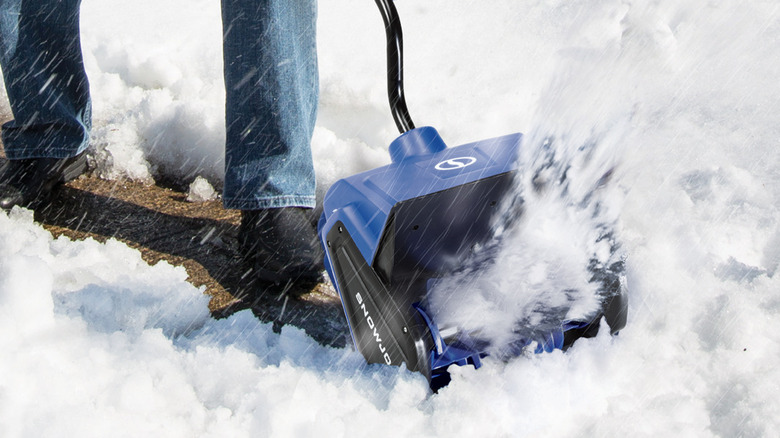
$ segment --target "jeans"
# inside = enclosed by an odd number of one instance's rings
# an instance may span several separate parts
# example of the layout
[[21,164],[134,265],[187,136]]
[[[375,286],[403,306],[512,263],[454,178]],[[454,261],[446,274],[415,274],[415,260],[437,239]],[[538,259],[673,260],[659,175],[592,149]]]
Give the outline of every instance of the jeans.
[[[223,202],[226,208],[246,210],[294,206],[313,207],[315,200],[315,180],[310,144],[315,122],[319,92],[316,47],[316,0],[222,0],[224,72],[226,91],[226,163]],[[6,155],[9,159],[73,157],[83,151],[90,145],[91,109],[88,79],[83,65],[79,32],[79,12],[81,0],[0,0],[0,58],[6,89],[15,119],[3,125],[2,136]]]

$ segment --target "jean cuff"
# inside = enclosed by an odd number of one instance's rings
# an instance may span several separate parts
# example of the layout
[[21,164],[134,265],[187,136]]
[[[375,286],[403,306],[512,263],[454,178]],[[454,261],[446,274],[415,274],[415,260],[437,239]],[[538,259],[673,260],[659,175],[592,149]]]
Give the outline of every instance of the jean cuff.
[[227,198],[223,198],[223,206],[227,209],[250,210],[254,210],[272,208],[295,207],[314,208],[316,204],[316,196],[290,195],[285,196],[279,196],[264,198],[242,199],[235,198],[231,199]]
[[84,142],[76,149],[75,154],[73,147],[48,147],[44,150],[33,148],[6,146],[4,148],[4,152],[7,158],[11,160],[49,158],[59,159],[75,157],[83,152],[88,148],[89,144],[88,142]]

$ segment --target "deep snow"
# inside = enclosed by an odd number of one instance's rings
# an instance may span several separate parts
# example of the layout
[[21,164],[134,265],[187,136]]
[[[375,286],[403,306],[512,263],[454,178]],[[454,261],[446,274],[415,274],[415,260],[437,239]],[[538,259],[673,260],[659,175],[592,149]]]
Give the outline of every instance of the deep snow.
[[[616,215],[627,259],[630,311],[628,325],[617,338],[603,336],[578,342],[569,352],[521,356],[506,363],[488,359],[482,369],[455,368],[452,383],[436,395],[428,395],[423,377],[395,368],[365,365],[357,353],[317,345],[300,330],[286,326],[279,335],[244,311],[220,322],[208,318],[207,297],[186,282],[184,269],[162,263],[148,267],[137,252],[117,242],[54,240],[21,209],[0,216],[0,436],[446,436],[456,434],[486,436],[780,436],[780,372],[774,364],[780,355],[780,212],[780,84],[780,5],[770,1],[496,0],[492,2],[430,0],[423,2],[400,1],[407,51],[407,91],[411,113],[419,125],[434,125],[451,145],[518,131],[528,134],[526,163],[538,157],[533,150],[546,138],[556,138],[560,157],[573,163],[577,181],[586,181],[616,163],[607,213]],[[219,8],[215,2],[178,0],[92,1],[83,2],[83,44],[95,102],[95,146],[104,176],[144,179],[162,173],[189,181],[199,174],[218,187],[222,173],[222,107]],[[321,110],[313,147],[321,188],[343,176],[387,162],[386,146],[396,135],[385,103],[383,33],[374,2],[332,0],[320,3]],[[540,198],[533,223],[562,249],[570,229],[546,212],[560,212],[560,206]],[[525,283],[527,271],[511,264],[487,278],[505,292]],[[546,245],[529,238],[509,247],[506,259],[533,262],[522,243],[541,251]],[[584,162],[578,146],[595,143],[598,153]],[[573,201],[588,184],[572,187]]]

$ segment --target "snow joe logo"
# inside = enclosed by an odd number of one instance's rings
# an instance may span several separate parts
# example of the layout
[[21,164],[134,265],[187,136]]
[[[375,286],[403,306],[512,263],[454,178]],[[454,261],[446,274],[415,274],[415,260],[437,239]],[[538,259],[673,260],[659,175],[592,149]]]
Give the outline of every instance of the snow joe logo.
[[443,171],[452,170],[456,170],[464,168],[473,164],[478,160],[473,157],[467,156],[465,157],[460,157],[448,159],[438,163],[435,167],[435,169]]
[[387,365],[392,365],[392,360],[387,350],[383,345],[375,323],[372,318],[367,309],[362,297],[360,293],[356,293],[355,296],[356,300],[363,312],[363,315],[370,329],[373,330],[373,335],[374,339],[377,344],[380,351],[383,355],[384,360]]

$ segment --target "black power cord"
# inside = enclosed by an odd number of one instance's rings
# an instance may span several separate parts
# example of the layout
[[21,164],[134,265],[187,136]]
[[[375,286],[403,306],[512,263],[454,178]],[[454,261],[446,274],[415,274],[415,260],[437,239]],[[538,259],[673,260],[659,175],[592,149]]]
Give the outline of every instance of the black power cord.
[[392,0],[375,0],[380,10],[385,26],[387,42],[388,97],[391,111],[397,127],[402,134],[415,128],[407,107],[404,92],[403,69],[403,36],[399,16]]

